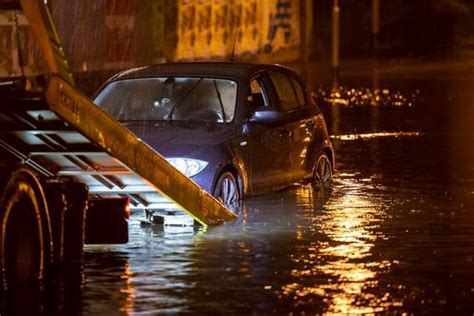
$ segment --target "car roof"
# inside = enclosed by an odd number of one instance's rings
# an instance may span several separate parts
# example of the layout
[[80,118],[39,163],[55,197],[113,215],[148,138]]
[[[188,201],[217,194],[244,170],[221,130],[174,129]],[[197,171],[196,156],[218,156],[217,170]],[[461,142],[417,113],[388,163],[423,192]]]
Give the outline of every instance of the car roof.
[[180,75],[197,76],[213,76],[238,79],[247,78],[258,72],[266,70],[283,71],[281,70],[295,72],[290,69],[280,65],[268,64],[246,63],[224,62],[182,62],[178,63],[166,63],[143,67],[129,69],[117,74],[108,81],[136,78],[147,77],[166,76],[171,75],[176,76]]

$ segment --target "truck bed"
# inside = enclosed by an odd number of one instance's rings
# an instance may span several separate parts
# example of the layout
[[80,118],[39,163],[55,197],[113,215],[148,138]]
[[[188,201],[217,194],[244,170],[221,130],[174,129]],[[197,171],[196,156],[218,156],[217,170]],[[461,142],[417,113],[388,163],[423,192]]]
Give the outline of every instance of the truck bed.
[[0,166],[19,164],[27,165],[44,177],[68,177],[74,180],[88,185],[90,194],[99,197],[126,196],[130,198],[132,207],[152,210],[169,208],[171,200],[179,208],[193,217],[203,225],[215,225],[227,220],[236,218],[235,214],[168,163],[162,156],[94,104],[76,89],[61,48],[49,11],[42,1],[36,0],[2,1],[7,6],[13,3],[23,10],[29,21],[51,72],[46,78],[47,83],[43,91],[31,92],[6,85],[1,87],[0,120]]

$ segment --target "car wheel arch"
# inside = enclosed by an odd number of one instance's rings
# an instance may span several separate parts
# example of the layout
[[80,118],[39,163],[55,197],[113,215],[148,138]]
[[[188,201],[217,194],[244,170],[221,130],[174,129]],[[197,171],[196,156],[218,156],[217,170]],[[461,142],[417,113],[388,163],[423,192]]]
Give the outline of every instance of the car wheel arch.
[[310,176],[307,177],[308,181],[313,177],[319,157],[323,154],[327,156],[330,163],[333,174],[335,171],[335,162],[334,153],[332,148],[328,146],[325,146],[313,156],[311,166],[311,172]]
[[219,172],[216,172],[216,175],[213,181],[212,190],[211,192],[214,192],[216,188],[217,183],[222,174],[223,174],[228,171],[229,172],[235,177],[240,193],[240,197],[243,198],[244,192],[245,187],[244,186],[243,179],[240,173],[234,165],[230,164],[226,164],[219,169]]

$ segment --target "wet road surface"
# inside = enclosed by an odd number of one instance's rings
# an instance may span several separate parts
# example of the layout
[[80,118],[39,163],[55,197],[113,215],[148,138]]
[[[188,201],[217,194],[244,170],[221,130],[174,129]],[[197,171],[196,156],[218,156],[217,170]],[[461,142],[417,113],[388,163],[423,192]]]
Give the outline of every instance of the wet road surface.
[[337,154],[337,172],[332,189],[317,192],[308,187],[300,187],[246,200],[242,216],[238,221],[200,232],[184,229],[140,228],[132,218],[130,244],[105,248],[87,247],[82,270],[74,281],[66,273],[64,286],[57,291],[65,298],[61,303],[46,300],[43,307],[45,311],[73,314],[147,314],[170,313],[186,314],[233,313],[239,314],[338,313],[370,313],[383,312],[473,315],[474,308],[474,143],[474,75],[384,80],[378,78],[376,83],[370,78],[350,78],[343,82],[337,95],[324,87],[317,92]]

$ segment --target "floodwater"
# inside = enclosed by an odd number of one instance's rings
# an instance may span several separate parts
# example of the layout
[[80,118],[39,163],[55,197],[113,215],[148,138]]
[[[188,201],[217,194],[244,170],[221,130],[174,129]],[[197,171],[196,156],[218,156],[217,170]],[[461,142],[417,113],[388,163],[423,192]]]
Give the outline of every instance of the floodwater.
[[60,299],[42,301],[41,310],[48,313],[83,314],[207,314],[218,313],[253,314],[392,313],[463,314],[472,315],[474,310],[474,91],[474,74],[463,75],[449,74],[430,78],[378,79],[374,82],[371,77],[347,78],[336,92],[323,88],[317,92],[337,154],[337,171],[332,189],[317,192],[308,187],[300,187],[273,194],[247,199],[240,219],[203,232],[184,229],[140,228],[136,221],[139,215],[132,218],[129,244],[104,248],[88,247],[79,275],[65,273],[58,291]]

